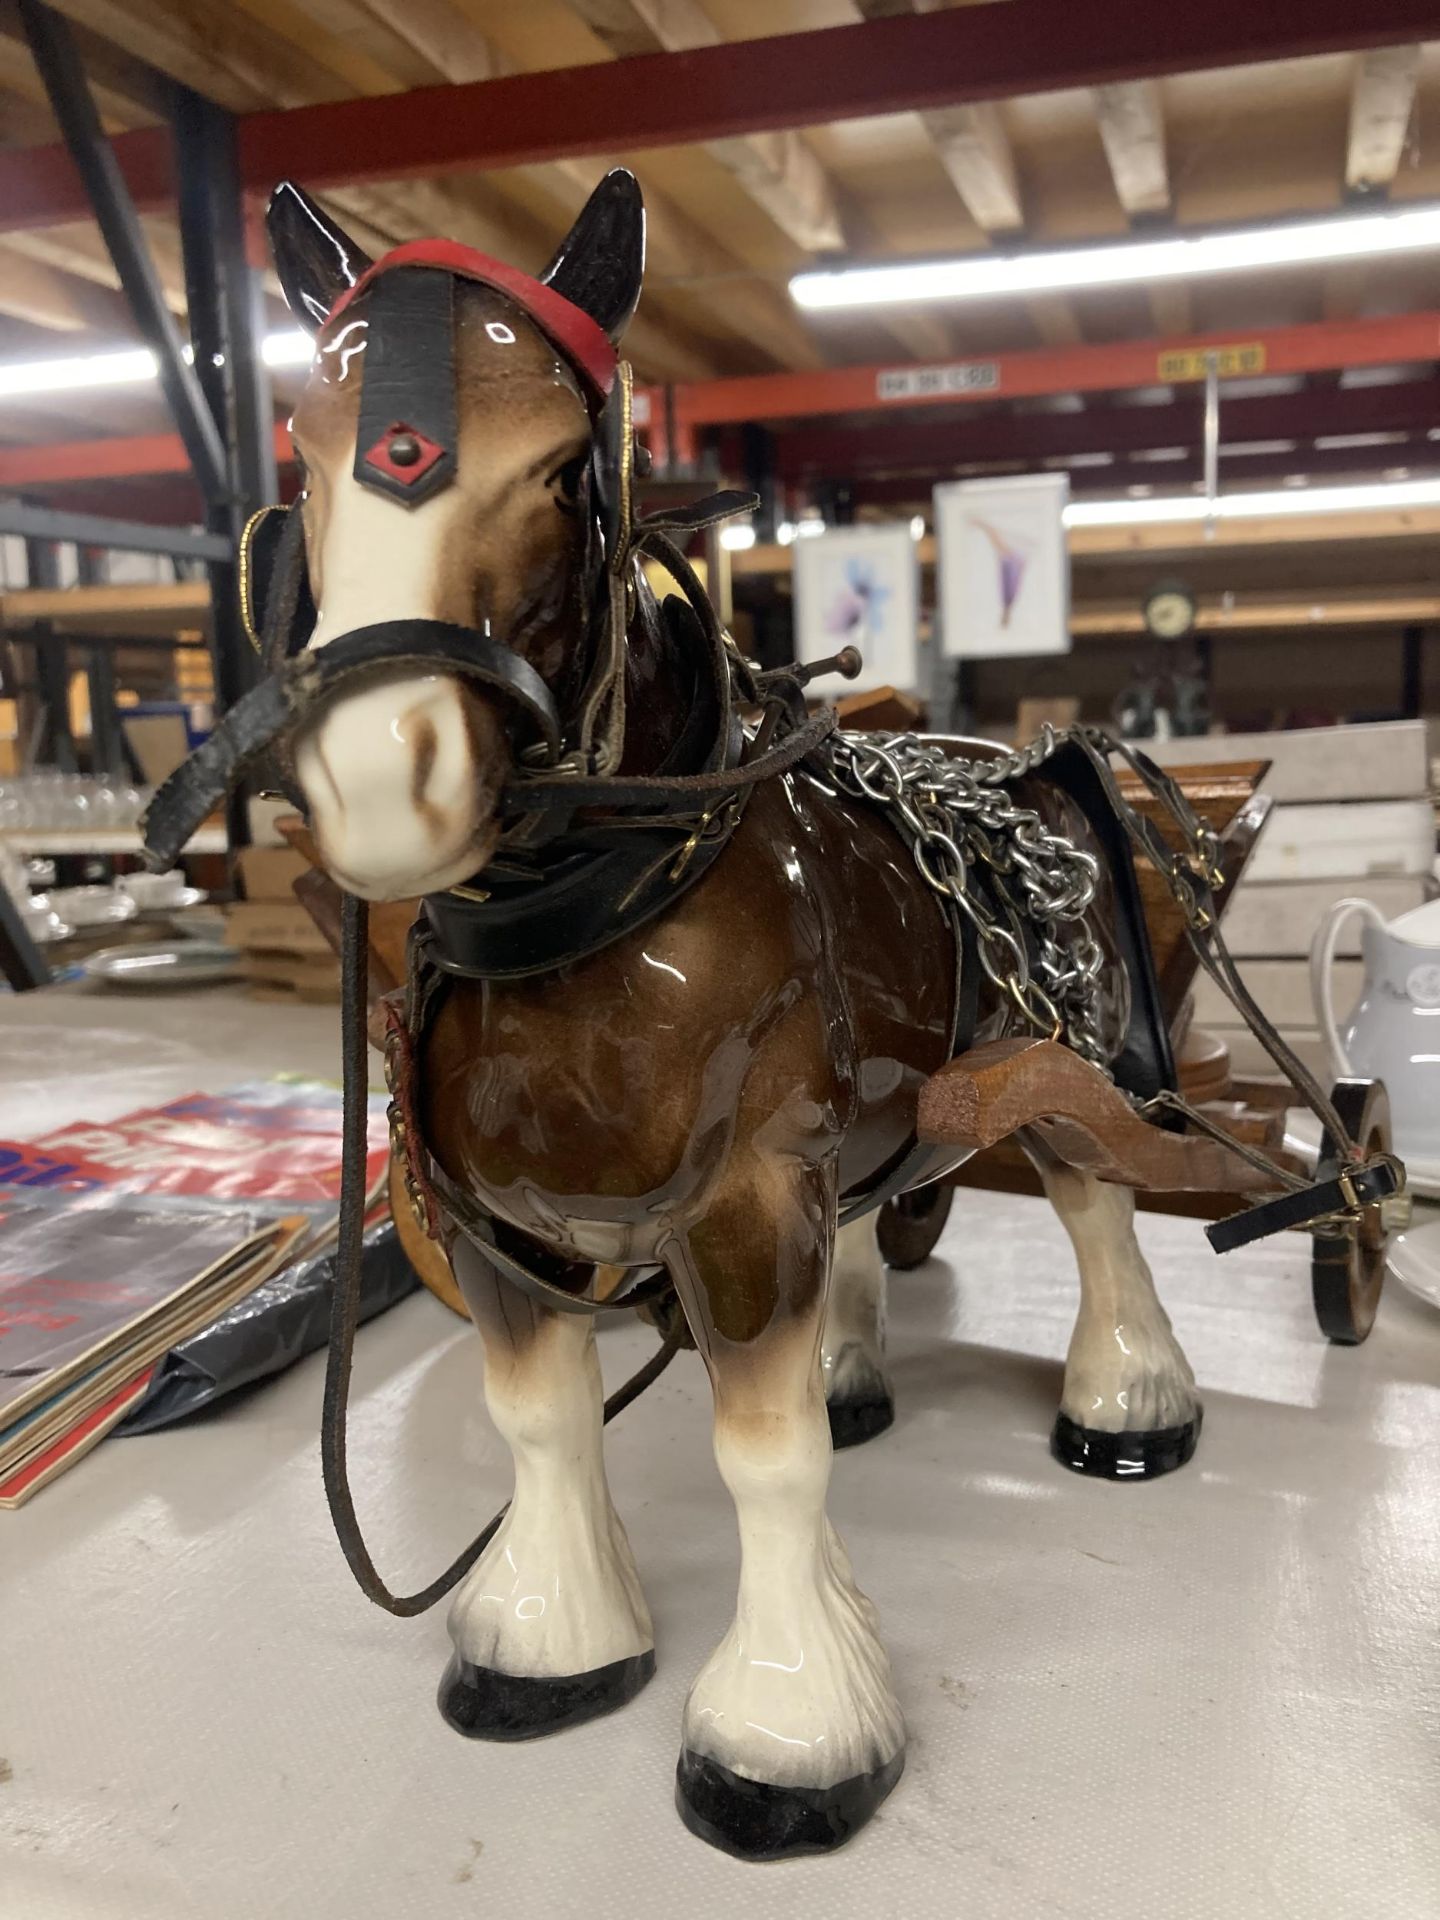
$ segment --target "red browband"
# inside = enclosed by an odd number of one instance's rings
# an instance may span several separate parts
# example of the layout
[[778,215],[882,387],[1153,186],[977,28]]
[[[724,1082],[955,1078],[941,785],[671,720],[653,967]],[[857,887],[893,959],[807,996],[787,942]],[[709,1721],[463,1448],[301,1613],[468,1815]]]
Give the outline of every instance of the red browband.
[[547,285],[524,272],[459,243],[441,239],[423,239],[399,245],[370,266],[335,302],[326,321],[329,326],[378,275],[396,268],[411,266],[440,268],[462,278],[493,287],[515,301],[583,377],[598,400],[604,401],[613,384],[619,355],[600,325],[579,307]]

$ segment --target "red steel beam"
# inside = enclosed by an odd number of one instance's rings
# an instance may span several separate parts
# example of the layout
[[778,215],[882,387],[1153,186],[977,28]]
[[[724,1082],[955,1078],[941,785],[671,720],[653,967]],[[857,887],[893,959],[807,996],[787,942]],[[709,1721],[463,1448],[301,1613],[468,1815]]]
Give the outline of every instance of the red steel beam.
[[[246,115],[238,123],[241,183],[259,191],[292,174],[316,187],[520,166],[614,151],[635,151],[886,114],[1254,62],[1358,50],[1435,37],[1432,0],[1371,0],[1363,9],[1346,0],[1215,0],[1190,8],[1078,3],[1074,0],[1009,0],[1009,4],[911,13],[807,32],[450,86]],[[0,230],[82,219],[89,213],[77,179],[56,153],[0,155]],[[116,153],[142,211],[169,201],[168,155],[159,163],[161,136],[149,130],[118,136]]]
[[[853,413],[893,413],[918,407],[982,404],[1005,398],[1126,389],[1171,383],[1163,364],[1169,356],[1259,347],[1263,357],[1254,371],[1270,374],[1304,374],[1353,366],[1440,360],[1440,310],[1385,318],[1317,323],[1287,328],[1028,351],[901,368],[891,363],[799,373],[783,373],[689,383],[676,388],[676,416],[686,428]],[[964,392],[949,389],[937,378],[928,389],[886,397],[887,376],[938,376],[955,368],[968,369],[977,383]]]
[[[739,378],[676,386],[675,411],[683,431],[738,421],[800,419],[834,413],[905,416],[906,424],[837,430],[823,458],[831,473],[868,462],[865,447],[887,445],[875,436],[890,432],[895,459],[933,436],[932,459],[953,445],[950,462],[1181,444],[1190,436],[1158,422],[1192,420],[1194,403],[1182,399],[1163,409],[1111,408],[1078,415],[1019,416],[997,414],[996,401],[1055,393],[1116,390],[1157,384],[1166,355],[1261,347],[1264,373],[1288,374],[1440,360],[1440,311],[1405,316],[1238,334],[1008,354],[982,364],[994,366],[997,385],[969,395],[937,391],[891,401],[877,399],[877,378],[886,368],[869,367]],[[164,435],[0,448],[0,489],[16,489],[184,470],[186,462],[177,436]],[[1400,386],[1279,397],[1292,412],[1256,416],[1251,438],[1305,437],[1314,433],[1388,430],[1389,414],[1414,408],[1394,429],[1440,421],[1440,401],[1431,382],[1407,382]],[[915,408],[963,405],[982,401],[988,410],[971,421],[936,423],[914,420]],[[1234,441],[1236,410],[1277,403],[1238,399],[1224,401],[1225,432]],[[291,460],[287,429],[276,426],[276,459]],[[800,435],[780,435],[782,458],[787,439],[804,446]],[[652,417],[664,410],[658,393],[652,393]],[[993,453],[965,451],[970,445],[1001,447]],[[1304,424],[1333,419],[1346,424]]]
[[[178,435],[168,433],[145,436],[121,436],[84,442],[43,444],[0,448],[0,489],[55,485],[174,473],[189,469],[189,463]],[[289,462],[293,457],[288,429],[279,424],[275,429],[275,454],[278,461]]]
[[[1203,430],[1203,401],[1197,394],[1160,406],[1093,406],[1080,413],[1016,413],[994,407],[961,419],[885,421],[868,426],[792,430],[775,436],[777,473],[786,480],[939,470],[957,466],[1101,453],[1129,453],[1169,447],[1199,448]],[[1423,430],[1440,422],[1440,379],[1224,399],[1221,406],[1222,446],[1283,439],[1306,441],[1322,436]]]

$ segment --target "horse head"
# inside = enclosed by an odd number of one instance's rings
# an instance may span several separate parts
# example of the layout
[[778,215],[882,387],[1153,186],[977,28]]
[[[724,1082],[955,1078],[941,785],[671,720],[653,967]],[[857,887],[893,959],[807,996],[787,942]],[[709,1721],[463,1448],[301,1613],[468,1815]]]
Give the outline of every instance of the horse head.
[[[316,619],[302,645],[311,653],[366,635],[385,640],[364,672],[345,676],[312,711],[292,744],[292,765],[325,866],[349,892],[377,901],[443,890],[478,873],[496,846],[498,799],[524,741],[525,706],[550,706],[565,732],[594,675],[597,634],[593,610],[606,558],[605,476],[596,470],[596,444],[615,444],[606,403],[616,383],[616,348],[639,299],[644,263],[644,214],[636,181],[619,169],[603,179],[538,280],[449,242],[412,242],[373,262],[306,194],[286,183],[273,195],[267,220],[277,269],[291,310],[315,335],[315,357],[291,426],[300,473],[305,560]],[[467,672],[466,646],[490,659],[494,672]],[[459,670],[446,670],[442,644],[449,644]]]

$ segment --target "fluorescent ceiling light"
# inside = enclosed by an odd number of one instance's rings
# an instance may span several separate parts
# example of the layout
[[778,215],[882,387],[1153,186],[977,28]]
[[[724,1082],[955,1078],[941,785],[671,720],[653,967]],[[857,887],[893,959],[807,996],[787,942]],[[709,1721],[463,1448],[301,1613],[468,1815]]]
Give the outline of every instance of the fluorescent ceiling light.
[[300,327],[273,332],[265,337],[262,352],[267,366],[307,366],[314,355],[314,345],[311,335]]
[[1203,521],[1211,517],[1220,520],[1440,506],[1440,478],[1426,480],[1327,487],[1307,487],[1303,491],[1273,490],[1220,495],[1212,505],[1202,494],[1070,502],[1063,511],[1066,527],[1085,527]]
[[1169,279],[1242,270],[1264,270],[1309,262],[1352,260],[1440,247],[1440,206],[1413,208],[1266,225],[1233,231],[1054,250],[974,255],[940,261],[862,266],[802,273],[790,279],[790,292],[800,306],[812,309],[978,298]]
[[[154,354],[148,349],[140,348],[65,358],[54,358],[36,362],[0,363],[0,397],[33,395],[66,391],[85,391],[154,381],[158,373]],[[314,349],[309,335],[297,327],[272,333],[263,341],[262,354],[267,365],[275,367],[307,365]],[[185,348],[186,360],[192,358],[189,347]]]
[[130,384],[155,379],[155,357],[146,349],[130,350],[29,363],[0,363],[0,396],[64,391]]

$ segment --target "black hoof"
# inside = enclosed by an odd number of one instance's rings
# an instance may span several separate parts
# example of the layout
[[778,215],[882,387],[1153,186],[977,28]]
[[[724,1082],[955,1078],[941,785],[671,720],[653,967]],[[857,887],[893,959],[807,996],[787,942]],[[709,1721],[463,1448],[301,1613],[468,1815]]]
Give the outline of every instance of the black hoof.
[[1195,1451],[1204,1412],[1197,1404],[1194,1419],[1182,1426],[1142,1432],[1108,1432],[1082,1427],[1062,1412],[1058,1414],[1051,1438],[1051,1450],[1055,1458],[1071,1470],[1088,1476],[1122,1480],[1157,1478],[1186,1464]]
[[839,1449],[860,1444],[881,1434],[893,1424],[895,1415],[894,1403],[887,1392],[855,1398],[848,1398],[827,1402],[827,1408],[833,1449]]
[[470,1738],[513,1742],[551,1734],[607,1713],[629,1702],[651,1678],[656,1667],[653,1649],[642,1653],[581,1675],[556,1678],[515,1676],[477,1667],[453,1655],[442,1679],[438,1696],[440,1711],[449,1725]]
[[829,1788],[790,1788],[750,1780],[711,1760],[684,1749],[677,1768],[676,1805],[685,1826],[715,1847],[745,1860],[771,1860],[833,1850],[845,1844],[869,1819],[897,1783],[904,1766],[903,1748],[888,1764],[869,1775],[858,1776]]

